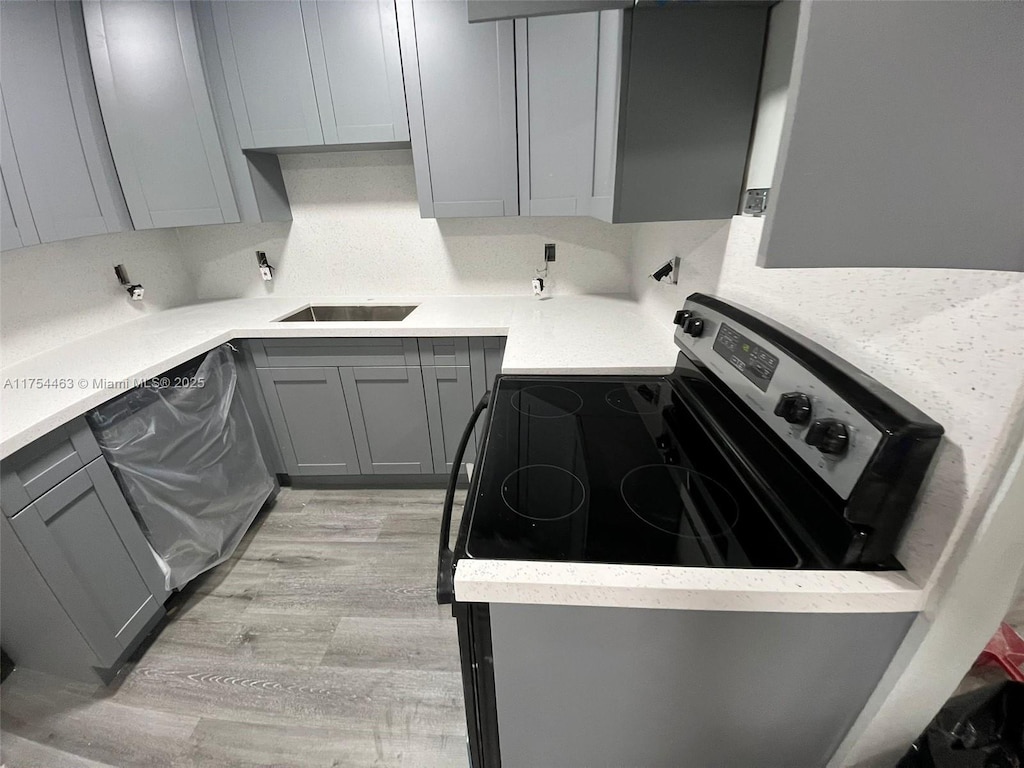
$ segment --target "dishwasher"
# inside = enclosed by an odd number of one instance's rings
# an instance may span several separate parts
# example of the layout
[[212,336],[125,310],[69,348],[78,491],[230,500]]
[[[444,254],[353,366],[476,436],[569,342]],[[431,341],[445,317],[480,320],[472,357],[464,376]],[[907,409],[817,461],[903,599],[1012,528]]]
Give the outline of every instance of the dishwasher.
[[201,573],[229,559],[263,505],[277,495],[278,487],[262,456],[252,423],[238,387],[238,374],[231,345],[225,344],[105,403],[87,414],[87,420],[108,462],[163,571],[168,592],[179,589]]

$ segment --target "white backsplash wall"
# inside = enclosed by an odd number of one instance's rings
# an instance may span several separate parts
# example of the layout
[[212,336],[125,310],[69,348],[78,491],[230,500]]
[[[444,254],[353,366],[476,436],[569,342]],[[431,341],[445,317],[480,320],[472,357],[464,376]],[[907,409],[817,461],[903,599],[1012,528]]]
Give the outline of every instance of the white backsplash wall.
[[[912,576],[923,582],[932,578],[949,542],[963,530],[970,530],[993,486],[1013,418],[1024,406],[1024,273],[973,270],[889,269],[765,269],[755,266],[764,219],[736,216],[729,222],[688,222],[645,224],[636,227],[633,266],[634,292],[645,311],[672,333],[671,317],[691,291],[711,292],[766,314],[826,346],[909,400],[945,427],[947,436],[898,555]],[[646,277],[659,263],[678,254],[682,262],[679,286],[660,285]]]
[[[194,301],[196,297],[191,277],[184,268],[174,230],[153,230],[80,238],[0,253],[0,364],[8,366],[41,352],[153,312]],[[145,296],[142,302],[132,302],[115,277],[112,267],[123,262],[131,280],[144,286]]]
[[[266,296],[347,296],[367,298],[435,295],[528,294],[535,270],[543,266],[543,244],[551,241],[557,244],[557,260],[551,267],[547,283],[553,294],[586,293],[629,293],[629,256],[634,226],[612,225],[588,218],[530,218],[420,219],[411,155],[408,150],[281,155],[281,165],[294,219],[290,224],[224,225],[178,229],[178,239],[196,283],[197,294],[202,299]],[[260,281],[253,251],[264,250],[277,271],[272,285]]]

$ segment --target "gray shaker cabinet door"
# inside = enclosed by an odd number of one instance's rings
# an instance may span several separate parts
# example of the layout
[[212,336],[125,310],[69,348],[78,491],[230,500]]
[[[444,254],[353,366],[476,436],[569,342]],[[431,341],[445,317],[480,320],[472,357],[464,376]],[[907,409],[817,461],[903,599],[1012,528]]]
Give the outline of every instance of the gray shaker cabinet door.
[[[475,404],[470,366],[425,366],[423,370],[424,386],[427,401],[434,466],[435,473],[450,473],[460,438],[472,414]],[[473,463],[476,453],[475,439],[468,444],[463,460],[463,467],[466,462]]]
[[1024,164],[1024,2],[800,2],[795,55],[778,159],[758,261],[765,267],[908,267],[1024,270],[1024,219],[1021,192]]
[[579,13],[516,20],[516,50],[520,206],[521,215],[540,216],[590,215],[590,200],[593,194],[600,13]]
[[433,465],[421,368],[417,367],[371,367],[341,368],[340,373],[344,385],[357,446],[362,474],[433,474]]
[[2,180],[2,201],[0,228],[0,249],[9,250],[40,243],[28,201],[9,129],[6,111],[0,96],[0,180]]
[[125,0],[86,0],[84,7],[87,37],[99,99],[117,172],[135,228],[140,229],[237,222],[239,217],[204,77],[193,19],[188,2],[133,2]]
[[409,141],[409,134],[394,0],[355,0],[316,2],[312,0],[302,0],[302,14],[323,135],[325,144],[351,144],[369,142]]
[[117,179],[100,116],[88,55],[81,6],[78,2],[8,2],[0,5],[0,70],[2,74],[4,103],[26,195],[40,239],[45,242],[130,229],[131,225]]
[[267,406],[288,473],[292,475],[336,475],[359,474],[358,458],[346,397],[337,368],[266,368],[258,371]]
[[[137,536],[142,535],[130,514],[104,461],[101,457],[62,482],[12,519],[12,527],[38,569],[103,665],[112,665],[137,636],[162,609],[140,572],[121,535],[133,533],[123,518],[127,513]],[[120,504],[125,509],[113,509]]]
[[217,40],[237,130],[243,149],[321,145],[324,139],[311,69],[302,9],[298,0],[232,0],[212,3]]
[[479,216],[514,216],[519,214],[516,124],[515,68],[512,21],[467,24],[465,0],[397,0],[398,19],[409,116],[409,123],[421,216],[428,218]]

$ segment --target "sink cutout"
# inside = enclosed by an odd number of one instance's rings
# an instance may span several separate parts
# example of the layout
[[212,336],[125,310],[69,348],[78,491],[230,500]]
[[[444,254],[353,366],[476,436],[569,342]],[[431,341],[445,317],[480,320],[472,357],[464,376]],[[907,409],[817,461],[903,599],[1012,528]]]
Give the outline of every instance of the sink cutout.
[[283,318],[277,322],[373,322],[400,321],[406,318],[418,305],[330,305],[308,307]]

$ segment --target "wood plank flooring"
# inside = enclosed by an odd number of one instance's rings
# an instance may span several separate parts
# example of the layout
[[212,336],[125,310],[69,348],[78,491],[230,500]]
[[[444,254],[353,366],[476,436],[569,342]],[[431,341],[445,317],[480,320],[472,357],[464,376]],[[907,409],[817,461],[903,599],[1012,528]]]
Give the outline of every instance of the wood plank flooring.
[[0,688],[0,759],[7,768],[86,766],[204,767],[209,766],[397,766],[450,768],[467,765],[465,720],[454,618],[434,601],[437,538],[443,490],[283,490],[274,506],[259,517],[231,560],[197,579],[167,604],[171,615],[110,686],[91,686],[17,668]]

